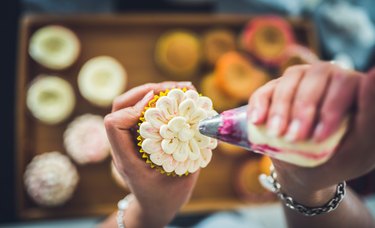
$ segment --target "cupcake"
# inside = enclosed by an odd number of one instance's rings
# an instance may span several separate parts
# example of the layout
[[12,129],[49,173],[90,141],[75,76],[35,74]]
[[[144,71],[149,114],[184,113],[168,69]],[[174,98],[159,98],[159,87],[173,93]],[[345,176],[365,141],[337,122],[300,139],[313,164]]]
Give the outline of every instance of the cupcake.
[[123,189],[129,192],[130,191],[128,186],[127,184],[120,174],[112,162],[111,165],[111,175],[116,184]]
[[220,58],[217,62],[215,68],[215,72],[216,84],[220,86],[223,91],[231,97],[235,99],[243,101],[247,101],[252,93],[259,87],[268,81],[269,78],[265,71],[255,67],[249,60],[245,58],[237,52],[229,52],[220,57]]
[[280,17],[274,16],[260,16],[251,20],[245,27],[242,33],[240,40],[240,44],[243,49],[253,54],[256,58],[265,63],[271,65],[278,65],[282,59],[282,55],[286,47],[291,44],[295,43],[294,33],[291,27],[288,22],[284,19]]
[[308,48],[301,45],[295,44],[291,45],[289,45],[284,51],[281,63],[279,69],[279,74],[282,75],[285,70],[289,67],[294,65],[305,64],[311,64],[315,62],[319,61],[319,59],[317,55],[312,51]]
[[177,79],[185,79],[193,75],[197,70],[199,66],[201,59],[201,46],[200,41],[197,36],[193,33],[188,31],[179,30],[175,31],[171,31],[164,34],[159,38],[156,44],[155,53],[155,61],[158,67],[164,72],[169,75],[173,76]]
[[39,120],[44,123],[53,125],[61,122],[65,120],[73,111],[75,104],[75,97],[73,89],[71,85],[65,80],[57,76],[53,76],[41,75],[36,78],[31,84],[27,92],[26,104],[33,116]]
[[224,92],[222,91],[220,87],[216,85],[215,76],[213,73],[211,73],[203,77],[200,87],[203,94],[208,97],[213,101],[213,105],[215,110],[222,111],[234,108],[240,105],[240,100],[232,97],[231,97]]
[[241,147],[237,146],[227,143],[223,142],[219,142],[218,145],[218,147],[219,149],[222,154],[235,157],[245,155],[245,154],[247,155],[250,153]]
[[68,201],[72,196],[73,194],[79,179],[78,174],[76,169],[67,156],[55,151],[56,152],[50,152],[35,156],[26,168],[24,175],[24,184],[27,192],[32,199],[38,204],[44,206],[56,206],[61,205]]
[[276,198],[275,197],[274,194],[265,189],[260,183],[258,178],[261,173],[260,170],[259,161],[256,159],[249,159],[244,162],[239,166],[236,174],[235,175],[234,183],[235,191],[239,197],[243,200],[247,202],[261,202],[270,201]]
[[225,54],[225,53],[230,51],[234,51],[236,48],[235,34],[229,30],[223,29],[215,29],[209,31],[205,33],[202,39],[203,48],[203,52],[206,62],[210,64],[210,65],[214,65],[221,55]]
[[127,81],[127,75],[125,70],[121,64],[115,58],[108,56],[99,56],[91,59],[84,64],[81,69],[78,76],[78,87],[80,92],[83,97],[87,99],[90,103],[96,106],[103,107],[107,107],[111,105],[115,97],[116,97],[124,92],[126,87]]
[[75,118],[68,126],[64,133],[64,143],[67,153],[71,156],[73,160],[79,164],[96,163],[104,160],[109,155],[110,151],[110,146],[104,125],[103,117],[96,115],[89,114],[85,114]]
[[201,135],[198,129],[198,122],[203,119],[217,114],[212,107],[212,102],[208,97],[200,96],[195,90],[177,89],[173,89],[162,92],[154,97],[149,103],[140,119],[138,143],[142,156],[150,166],[167,175],[187,175],[207,166],[211,159],[212,155],[212,149],[216,148],[217,140]]
[[66,68],[70,66],[75,62],[79,55],[80,51],[80,43],[77,37],[74,32],[67,28],[61,26],[55,25],[49,25],[41,28],[34,32],[30,39],[29,48],[29,53],[32,59],[45,67],[55,70],[61,70]]
[[265,175],[270,175],[271,171],[270,168],[272,164],[272,159],[271,161],[270,157],[266,156],[262,156],[262,158],[260,160],[259,165],[260,169],[260,173],[267,174]]

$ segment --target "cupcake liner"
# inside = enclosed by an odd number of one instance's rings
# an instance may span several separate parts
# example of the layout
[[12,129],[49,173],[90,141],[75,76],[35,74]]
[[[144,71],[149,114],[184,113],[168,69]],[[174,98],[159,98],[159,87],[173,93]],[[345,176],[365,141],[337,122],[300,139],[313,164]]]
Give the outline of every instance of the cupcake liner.
[[[184,173],[186,174],[181,175],[177,175],[174,171],[172,172],[166,172],[162,167],[162,166],[157,165],[150,160],[150,156],[142,149],[142,145],[144,138],[140,135],[138,135],[137,139],[138,143],[137,144],[139,147],[139,152],[141,155],[142,159],[144,159],[147,165],[148,164],[153,169],[155,169],[162,174],[164,174],[168,176],[186,176],[190,173],[188,171]],[[168,90],[162,91],[158,94],[154,95],[153,99],[149,101],[147,107],[146,105],[143,112],[142,110],[141,117],[139,118],[138,127],[145,121],[144,113],[150,108],[155,107],[157,101],[160,97],[167,96],[170,90],[171,89],[166,89]],[[187,90],[187,88],[178,88],[176,89],[180,89],[184,92],[188,91]],[[137,133],[140,134],[140,130],[138,128]]]

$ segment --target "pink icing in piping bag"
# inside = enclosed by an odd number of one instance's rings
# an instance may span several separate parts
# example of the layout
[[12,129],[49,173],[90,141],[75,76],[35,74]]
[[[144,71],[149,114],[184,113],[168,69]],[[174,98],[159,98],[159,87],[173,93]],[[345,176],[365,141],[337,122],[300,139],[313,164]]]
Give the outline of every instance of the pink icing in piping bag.
[[[348,117],[343,121],[339,129],[324,141],[319,143],[309,140],[298,142],[290,143],[281,138],[273,138],[264,133],[264,129],[262,130],[258,127],[250,124],[247,119],[247,106],[243,106],[238,108],[232,109],[215,116],[202,120],[199,124],[199,130],[201,134],[235,145],[242,147],[247,150],[263,154],[294,164],[301,166],[310,167],[316,166],[328,160],[332,155],[346,131],[347,127]],[[249,135],[249,131],[251,131],[251,135]]]
[[241,107],[225,111],[218,115],[202,120],[199,124],[199,130],[201,134],[235,145],[242,147],[248,150],[252,150],[252,146],[248,139],[247,124],[247,106],[243,106]]

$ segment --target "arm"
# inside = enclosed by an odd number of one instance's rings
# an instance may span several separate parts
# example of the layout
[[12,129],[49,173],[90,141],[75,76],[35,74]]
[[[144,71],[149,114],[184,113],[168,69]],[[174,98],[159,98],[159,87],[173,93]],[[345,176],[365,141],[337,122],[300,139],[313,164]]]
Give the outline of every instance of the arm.
[[[364,75],[358,72],[343,70],[332,64],[320,62],[316,64],[292,67],[287,70],[282,77],[269,83],[257,91],[249,101],[250,115],[256,108],[258,117],[253,121],[255,124],[266,123],[271,134],[286,137],[292,141],[296,141],[308,138],[318,141],[324,139],[337,128],[342,118],[355,106],[356,110],[352,117],[352,123],[347,134],[340,144],[332,158],[322,165],[312,168],[305,168],[274,160],[273,161],[282,192],[291,196],[298,202],[307,206],[315,207],[324,205],[327,201],[333,197],[337,183],[359,177],[375,168],[375,141],[371,138],[375,133],[375,107],[373,103],[375,99],[375,73]],[[290,227],[375,227],[375,221],[358,197],[348,189],[347,194],[342,202],[336,210],[328,214],[308,217],[286,208],[285,212],[286,218]],[[279,120],[275,123],[273,116],[278,116]]]
[[[126,227],[139,228],[143,227],[152,228],[158,228],[166,226],[173,218],[179,210],[189,199],[198,177],[199,172],[187,176],[179,177],[171,177],[161,174],[153,169],[151,169],[139,155],[138,150],[133,140],[133,130],[137,123],[144,108],[155,94],[168,88],[179,87],[184,87],[193,88],[190,82],[165,82],[158,84],[147,84],[130,90],[116,99],[113,105],[112,112],[105,117],[105,124],[109,140],[111,144],[113,161],[117,169],[128,185],[135,198],[125,211],[123,220]],[[117,227],[116,216],[112,215],[99,226],[103,227]]]
[[[339,227],[343,228],[362,227],[364,228],[369,227],[374,227],[375,223],[370,213],[363,203],[356,194],[347,187],[346,195],[340,204],[337,209],[327,214],[310,217],[304,216],[284,206],[284,212],[287,220],[288,226],[292,228],[296,227]],[[313,207],[322,206],[332,198],[335,192],[336,186],[333,186],[328,188],[317,191],[313,193],[309,193],[306,191],[300,192],[284,190],[298,202],[304,205]],[[287,186],[287,183],[281,183],[282,186]]]

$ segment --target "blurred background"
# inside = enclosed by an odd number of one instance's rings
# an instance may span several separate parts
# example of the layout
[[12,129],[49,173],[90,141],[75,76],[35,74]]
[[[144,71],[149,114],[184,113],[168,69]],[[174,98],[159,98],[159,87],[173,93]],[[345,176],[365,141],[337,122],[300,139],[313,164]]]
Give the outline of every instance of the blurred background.
[[[81,145],[80,142],[66,142],[66,129],[74,127],[70,124],[78,117],[86,113],[103,116],[110,111],[107,100],[103,101],[90,94],[90,82],[77,84],[77,77],[86,78],[105,68],[95,69],[89,63],[95,57],[110,56],[109,63],[96,62],[92,65],[109,65],[119,70],[109,70],[109,75],[120,75],[125,78],[124,87],[116,88],[119,92],[144,83],[168,80],[191,80],[202,93],[212,98],[217,110],[221,111],[244,104],[251,94],[234,89],[245,85],[244,91],[253,91],[268,80],[278,77],[286,67],[300,63],[310,63],[319,59],[334,61],[344,67],[365,72],[375,66],[375,3],[371,0],[326,0],[293,0],[289,1],[273,0],[162,0],[158,1],[146,0],[131,1],[111,0],[67,0],[63,1],[41,0],[9,1],[5,2],[2,24],[1,93],[2,98],[1,133],[2,151],[0,158],[0,226],[54,226],[66,226],[63,219],[70,219],[70,225],[83,226],[92,226],[114,210],[117,202],[128,190],[113,178],[108,157],[81,158],[69,149],[67,145]],[[221,214],[215,221],[230,221],[233,217],[240,221],[261,219],[269,213],[274,213],[276,219],[282,220],[281,211],[273,197],[257,183],[257,175],[268,167],[267,158],[251,154],[221,143],[215,155],[211,165],[203,172],[191,202],[172,223],[176,226],[189,226],[214,227],[216,223],[204,222],[214,212],[231,210],[229,214]],[[25,184],[24,174],[28,165],[38,155],[56,149],[69,158],[71,167],[65,171],[73,177],[68,180],[73,189],[73,196],[69,195],[52,207],[46,205],[54,202],[38,198],[37,186]],[[30,89],[40,81],[40,74],[62,78],[70,84],[75,98],[60,104],[75,103],[75,108],[51,110],[51,115],[43,116],[43,105],[48,105],[51,97],[58,100],[61,94],[52,94],[44,103],[29,101],[33,95]],[[355,190],[369,201],[369,206],[374,208],[373,198],[375,173],[371,173],[350,183]],[[62,37],[63,46],[72,50],[71,56],[56,57],[56,61],[65,60],[56,65],[51,57],[61,45],[55,43],[49,46],[42,41],[48,34]],[[39,40],[36,33],[50,25],[60,25],[60,29],[39,34]],[[44,175],[36,170],[28,183],[33,183],[33,175]],[[213,185],[219,189],[215,194],[209,190]],[[166,48],[172,42],[178,42],[171,49]],[[77,173],[80,179],[77,185],[74,178]],[[240,227],[240,223],[227,223],[235,227]],[[109,81],[114,84],[121,84],[121,81]],[[63,117],[54,114],[67,112]],[[107,192],[108,197],[101,197],[103,192]],[[61,92],[67,98],[66,89]],[[260,223],[267,227],[275,225]],[[180,52],[189,53],[181,57]],[[233,182],[232,176],[239,176]],[[245,212],[243,208],[251,208]]]

